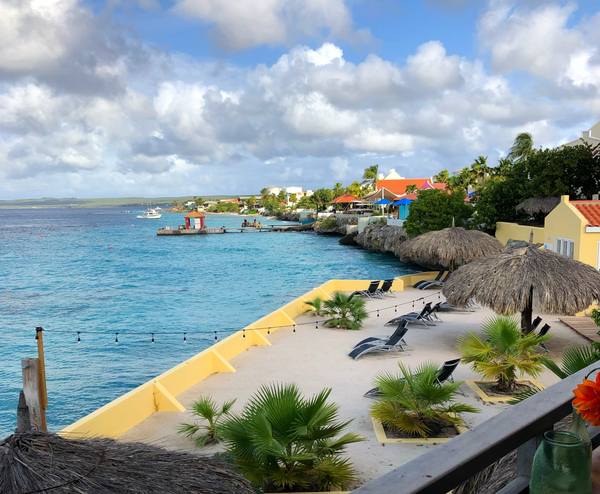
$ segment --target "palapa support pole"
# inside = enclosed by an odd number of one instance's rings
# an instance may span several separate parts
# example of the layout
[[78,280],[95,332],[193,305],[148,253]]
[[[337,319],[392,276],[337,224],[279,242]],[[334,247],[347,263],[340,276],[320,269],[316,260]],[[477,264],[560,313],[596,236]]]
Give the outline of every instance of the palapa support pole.
[[522,311],[521,316],[521,325],[523,334],[526,335],[531,332],[532,321],[533,301],[533,284],[530,288],[528,300],[526,308]]
[[43,430],[47,431],[46,416],[46,410],[48,406],[45,365],[43,341],[43,327],[36,327],[36,335],[38,354],[39,365],[38,366],[39,370],[40,392],[40,402],[42,409],[42,413],[41,413]]
[[30,427],[43,431],[47,430],[44,409],[42,403],[40,388],[41,389],[39,367],[39,359],[35,358],[26,358],[21,360],[23,389],[24,396],[28,409],[28,414],[30,418]]

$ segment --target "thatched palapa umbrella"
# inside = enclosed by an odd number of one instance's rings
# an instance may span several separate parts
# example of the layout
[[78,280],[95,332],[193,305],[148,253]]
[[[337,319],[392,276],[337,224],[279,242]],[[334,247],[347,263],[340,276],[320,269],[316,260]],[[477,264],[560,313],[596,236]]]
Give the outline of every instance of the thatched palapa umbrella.
[[531,331],[532,308],[535,299],[542,312],[554,314],[574,314],[587,308],[596,300],[600,300],[600,273],[593,267],[552,251],[539,249],[539,244],[514,249],[473,262],[458,269],[443,287],[443,294],[451,304],[463,307],[473,300],[501,314],[513,314],[521,311],[522,317],[521,323],[525,334]]
[[529,215],[541,214],[549,214],[560,202],[560,197],[546,196],[531,198],[525,200],[516,206],[516,211],[525,213]]
[[409,240],[401,245],[399,252],[400,260],[404,262],[413,262],[426,266],[441,266],[452,271],[463,262],[468,263],[486,256],[502,252],[503,246],[496,238],[478,230],[467,230],[455,226],[437,231],[428,232]]
[[87,439],[67,439],[51,433],[31,431],[28,412],[23,414],[24,398],[20,399],[17,432],[0,442],[0,492],[4,494],[31,494],[41,492],[54,494],[91,493],[97,494],[122,493],[218,494],[227,493],[254,494],[254,490],[246,480],[219,461],[187,453],[170,451],[157,447],[139,443],[123,443],[110,439],[95,438]]

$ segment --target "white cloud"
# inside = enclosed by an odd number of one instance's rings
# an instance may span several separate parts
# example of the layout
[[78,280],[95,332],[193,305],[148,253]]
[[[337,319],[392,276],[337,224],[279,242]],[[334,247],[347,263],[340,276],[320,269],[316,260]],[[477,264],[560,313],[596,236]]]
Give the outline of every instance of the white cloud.
[[[166,57],[140,42],[133,42],[116,25],[97,19],[76,0],[28,0],[18,3],[0,2],[1,39],[0,50],[0,194],[16,196],[43,195],[157,195],[193,193],[257,192],[267,183],[295,183],[310,188],[358,179],[358,170],[384,159],[406,177],[430,176],[442,167],[456,169],[479,154],[500,154],[496,151],[509,148],[516,133],[525,130],[533,133],[536,145],[552,145],[576,136],[600,114],[600,61],[598,53],[600,14],[579,25],[569,26],[569,8],[534,3],[516,8],[496,0],[479,23],[483,49],[489,49],[495,66],[491,72],[482,61],[448,53],[441,41],[429,41],[415,48],[404,62],[393,62],[369,53],[360,61],[347,61],[340,46],[327,41],[319,47],[296,46],[270,65],[260,64],[244,68],[221,62],[213,64],[179,54]],[[537,46],[516,54],[511,37],[526,41],[528,22],[548,46],[562,49],[555,59],[537,57]],[[327,8],[300,1],[293,8]],[[288,18],[281,14],[285,35],[288,41]]]
[[243,0],[178,0],[173,10],[182,16],[200,19],[212,26],[212,37],[220,47],[232,50],[242,50],[261,45],[289,44],[304,36],[320,37],[323,30],[327,30],[332,37],[361,42],[369,41],[370,35],[366,30],[355,31],[353,27],[352,16],[344,0],[255,0],[251,2]]

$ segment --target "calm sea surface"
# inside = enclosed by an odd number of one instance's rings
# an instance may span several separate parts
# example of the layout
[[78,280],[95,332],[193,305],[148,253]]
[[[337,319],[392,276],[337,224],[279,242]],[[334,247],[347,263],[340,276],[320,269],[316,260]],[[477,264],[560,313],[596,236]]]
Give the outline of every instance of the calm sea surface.
[[[338,244],[338,237],[320,236],[310,233],[254,233],[168,238],[155,236],[159,227],[183,223],[183,214],[164,214],[161,220],[135,219],[140,212],[124,213],[115,208],[95,209],[58,209],[0,210],[0,440],[15,428],[18,395],[21,384],[20,359],[36,356],[35,327],[40,326],[49,331],[44,335],[49,398],[48,423],[51,430],[58,430],[197,353],[214,343],[214,331],[236,331],[331,278],[381,279],[413,272],[417,268],[400,263],[393,255],[378,254]],[[232,215],[207,216],[207,227],[240,226],[243,219]],[[174,335],[156,335],[153,345],[149,332],[178,332]],[[77,343],[77,334],[51,331],[81,331],[81,343]],[[85,331],[109,332],[113,334],[92,334]],[[219,340],[231,333],[218,333]],[[188,332],[186,345],[183,340],[183,332]],[[282,223],[264,219],[262,223]],[[116,345],[115,332],[120,332]]]

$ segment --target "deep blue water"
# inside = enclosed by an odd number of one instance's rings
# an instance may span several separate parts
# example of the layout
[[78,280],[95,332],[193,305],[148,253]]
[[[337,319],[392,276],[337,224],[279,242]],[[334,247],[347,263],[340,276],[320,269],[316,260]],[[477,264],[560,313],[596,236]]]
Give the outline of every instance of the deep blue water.
[[[0,210],[0,438],[10,433],[15,426],[16,408],[21,381],[20,359],[36,356],[35,327],[40,325],[47,331],[44,335],[49,398],[48,421],[50,430],[58,430],[215,343],[213,331],[237,330],[331,278],[380,279],[412,272],[415,268],[401,263],[391,255],[379,254],[338,244],[338,237],[320,236],[310,233],[255,233],[177,237],[156,237],[158,227],[183,223],[182,214],[164,214],[160,220],[135,219],[138,212],[123,213],[118,208],[56,209]],[[241,226],[240,216],[207,216],[207,226]],[[173,331],[177,335],[156,335],[154,345],[148,332]],[[81,343],[77,343],[77,334],[51,331],[81,331]],[[107,331],[113,334],[86,334],[85,331]],[[120,332],[119,344],[115,344],[115,332]],[[183,332],[188,332],[186,345],[183,341]],[[219,333],[219,340],[231,333]],[[126,334],[133,331],[145,334]]]

